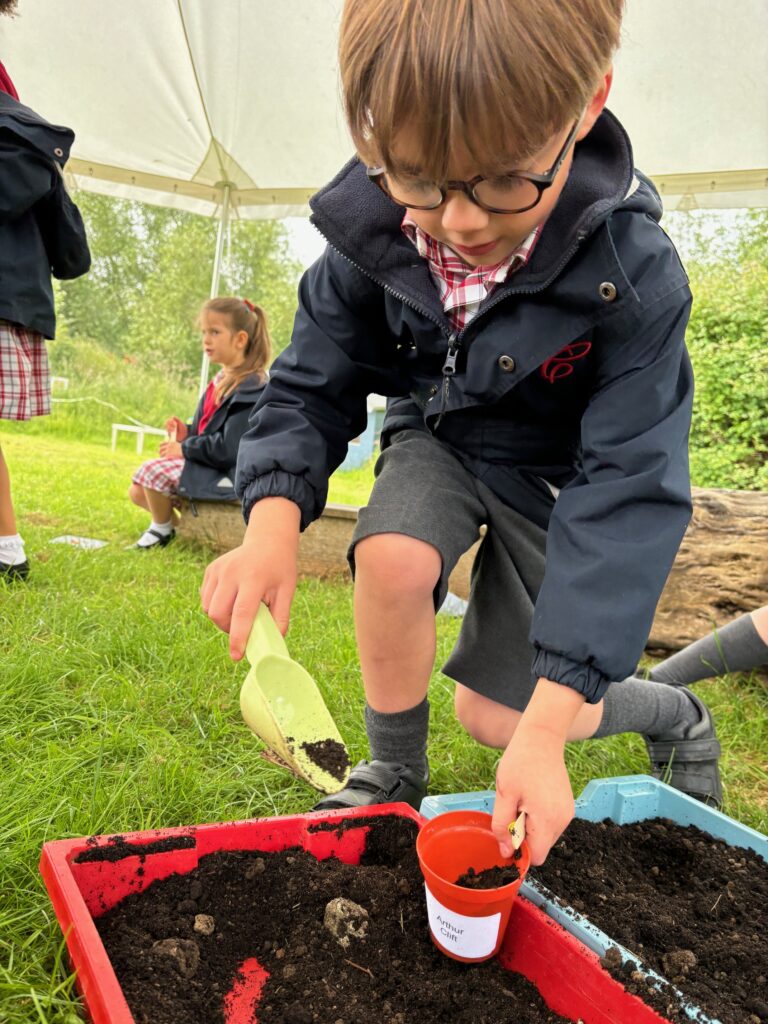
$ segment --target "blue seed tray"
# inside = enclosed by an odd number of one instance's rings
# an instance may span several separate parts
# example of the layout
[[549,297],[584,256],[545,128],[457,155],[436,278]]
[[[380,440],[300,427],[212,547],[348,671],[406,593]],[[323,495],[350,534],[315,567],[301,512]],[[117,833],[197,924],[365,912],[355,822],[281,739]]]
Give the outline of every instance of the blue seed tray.
[[[576,801],[576,817],[591,821],[601,821],[607,818],[619,824],[628,824],[652,818],[668,818],[681,825],[693,825],[733,846],[751,849],[768,861],[768,837],[649,776],[633,775],[590,781]],[[521,886],[520,893],[540,908],[602,958],[610,946],[618,946],[624,961],[639,962],[638,957],[615,941],[572,908],[559,904],[545,887],[532,880],[525,880]],[[467,809],[493,813],[495,790],[425,797],[421,805],[420,812],[427,819],[448,811]],[[692,1004],[686,1004],[687,1016],[701,1024],[720,1024]],[[662,985],[663,979],[643,965],[645,974]]]

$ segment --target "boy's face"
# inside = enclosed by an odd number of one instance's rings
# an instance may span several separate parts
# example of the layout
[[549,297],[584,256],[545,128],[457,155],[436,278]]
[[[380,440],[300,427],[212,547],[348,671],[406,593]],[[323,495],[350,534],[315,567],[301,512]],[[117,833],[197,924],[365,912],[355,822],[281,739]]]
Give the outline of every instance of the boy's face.
[[[408,209],[409,217],[433,238],[446,244],[470,266],[495,265],[510,255],[536,227],[545,223],[555,206],[566,183],[573,159],[573,147],[571,147],[551,186],[543,191],[540,201],[531,209],[522,213],[504,214],[489,212],[475,203],[463,192],[450,190],[444,203],[435,210]],[[525,166],[514,170],[544,173],[553,166],[573,126],[569,125],[560,132]],[[605,104],[612,76],[609,72],[587,109],[575,140],[582,140],[591,129]],[[467,152],[459,150],[449,172],[448,179],[468,181],[482,173]],[[418,143],[411,133],[404,131],[398,139],[397,160],[409,166],[418,166]]]

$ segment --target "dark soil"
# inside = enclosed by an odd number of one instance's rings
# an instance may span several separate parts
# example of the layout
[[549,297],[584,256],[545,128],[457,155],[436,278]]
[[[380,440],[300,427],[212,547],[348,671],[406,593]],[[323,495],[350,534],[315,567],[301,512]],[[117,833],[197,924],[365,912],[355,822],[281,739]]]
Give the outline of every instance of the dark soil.
[[144,844],[136,843],[130,843],[121,835],[110,836],[108,840],[108,845],[97,846],[97,837],[90,838],[85,842],[90,848],[78,855],[75,859],[75,863],[96,862],[115,862],[131,855],[146,856],[152,854],[187,848],[194,848],[196,841],[192,832],[190,835],[171,837]]
[[[531,875],[683,992],[687,999],[724,1024],[759,1024],[768,1020],[768,943],[765,930],[768,919],[768,864],[754,852],[728,845],[691,826],[684,827],[665,819],[620,826],[609,821],[596,823],[575,819],[550,853],[544,866],[531,869]],[[640,974],[631,966],[622,970],[615,955],[605,958],[611,973],[674,1020],[687,1020],[666,1003],[650,1000]]]
[[301,744],[301,748],[312,762],[338,780],[343,781],[350,764],[350,759],[344,746],[336,740],[328,739],[321,741]]
[[[429,937],[423,883],[415,853],[415,824],[389,816],[373,820],[362,865],[348,866],[332,858],[321,862],[297,848],[279,853],[229,852],[205,856],[194,871],[153,883],[145,892],[130,896],[95,921],[137,1024],[205,1024],[224,1021],[222,1004],[245,960],[254,956],[270,972],[256,1012],[258,1024],[438,1024],[495,1024],[516,1019],[531,1024],[553,1024],[564,1020],[546,1008],[535,988],[522,977],[505,970],[494,961],[472,967],[448,959],[434,947]],[[323,926],[326,904],[342,896],[368,911],[367,935],[343,949]]]
[[462,875],[456,880],[455,884],[462,887],[477,890],[486,890],[498,888],[513,883],[520,878],[519,872],[515,864],[504,867],[495,867],[478,872],[470,867],[466,873]]

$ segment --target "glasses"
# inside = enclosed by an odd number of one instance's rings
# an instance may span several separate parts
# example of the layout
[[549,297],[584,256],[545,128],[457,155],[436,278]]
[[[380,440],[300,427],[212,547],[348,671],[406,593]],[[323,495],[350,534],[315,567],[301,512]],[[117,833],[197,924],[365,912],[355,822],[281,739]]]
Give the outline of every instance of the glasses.
[[439,208],[446,200],[448,191],[461,191],[474,203],[489,212],[506,214],[527,212],[539,203],[545,190],[551,187],[574,141],[583,119],[579,118],[568,135],[552,167],[544,173],[516,172],[489,178],[478,176],[468,181],[450,180],[441,185],[425,180],[414,174],[388,172],[383,167],[367,168],[367,176],[396,203],[408,208],[420,210],[433,210]]

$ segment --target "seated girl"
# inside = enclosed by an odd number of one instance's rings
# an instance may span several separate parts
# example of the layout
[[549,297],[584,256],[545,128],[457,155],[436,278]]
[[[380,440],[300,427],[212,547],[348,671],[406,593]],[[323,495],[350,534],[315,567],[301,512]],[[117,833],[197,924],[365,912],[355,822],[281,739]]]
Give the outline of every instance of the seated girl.
[[140,550],[164,547],[175,537],[174,517],[178,515],[178,495],[209,500],[234,499],[234,475],[240,439],[248,427],[249,416],[266,381],[271,345],[264,311],[247,300],[233,297],[220,297],[205,301],[199,316],[203,347],[210,361],[221,366],[199,403],[190,426],[174,416],[164,424],[170,439],[159,446],[159,458],[147,460],[135,473],[128,493],[131,500],[150,513],[153,520],[134,546]]

